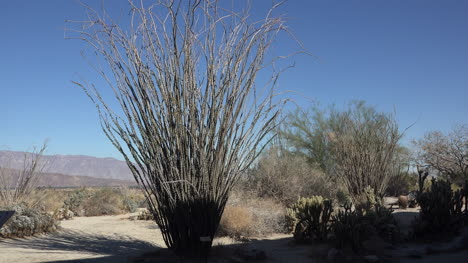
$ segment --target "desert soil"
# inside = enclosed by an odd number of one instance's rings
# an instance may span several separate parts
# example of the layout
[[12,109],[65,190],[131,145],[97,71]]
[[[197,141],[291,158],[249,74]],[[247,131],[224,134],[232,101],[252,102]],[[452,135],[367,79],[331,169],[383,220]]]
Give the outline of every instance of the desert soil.
[[[57,233],[28,238],[16,239],[0,239],[0,262],[136,262],[183,262],[168,255],[160,231],[152,221],[145,221],[129,220],[129,217],[136,214],[125,214],[127,215],[91,217],[80,217],[61,222],[62,229]],[[214,241],[215,247],[213,251],[214,257],[207,262],[233,262],[231,256],[240,250],[255,255],[257,251],[264,251],[267,256],[266,262],[323,262],[328,250],[327,246],[293,245],[291,236],[277,234],[267,238],[255,239],[245,244],[239,244],[227,238],[221,238]],[[395,261],[400,262],[465,262],[468,257],[468,250],[456,252],[432,255],[425,255],[422,259],[400,258]],[[403,211],[397,216],[401,217],[401,221],[409,221],[408,217],[414,216],[413,211]]]

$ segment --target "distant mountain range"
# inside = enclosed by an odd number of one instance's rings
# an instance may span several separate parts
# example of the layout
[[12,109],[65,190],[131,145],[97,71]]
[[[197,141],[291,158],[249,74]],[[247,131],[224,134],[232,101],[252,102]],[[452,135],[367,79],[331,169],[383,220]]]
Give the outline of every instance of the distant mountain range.
[[[49,173],[39,173],[38,176],[38,180],[37,187],[52,187],[56,188],[69,187],[81,187],[85,186],[90,187],[107,187],[128,186],[132,186],[137,185],[135,181],[111,179],[107,179],[91,177],[87,176],[74,176],[61,174]],[[11,185],[15,185],[19,174],[17,170],[8,169],[6,174],[9,176],[8,183],[9,181]]]
[[[99,158],[81,155],[44,155],[42,158],[46,165],[43,171],[44,178],[48,178],[49,182],[55,182],[50,185],[59,186],[67,186],[66,184],[73,186],[87,185],[92,186],[105,186],[106,184],[111,186],[120,184],[135,184],[134,178],[126,163],[126,162],[111,158]],[[31,155],[30,153],[13,151],[0,151],[0,167],[5,167],[18,170],[23,168],[25,156]],[[46,181],[42,186],[48,186]]]

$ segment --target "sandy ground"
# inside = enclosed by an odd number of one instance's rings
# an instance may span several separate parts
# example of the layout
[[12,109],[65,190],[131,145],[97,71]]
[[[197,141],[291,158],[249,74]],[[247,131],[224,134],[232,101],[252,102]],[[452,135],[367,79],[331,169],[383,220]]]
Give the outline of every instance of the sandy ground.
[[68,262],[89,262],[82,259],[93,259],[92,262],[126,262],[129,257],[140,254],[145,251],[153,251],[165,245],[158,229],[152,221],[132,221],[128,220],[129,214],[126,215],[91,217],[79,217],[61,222],[62,230],[57,233],[35,237],[22,239],[6,239],[0,240],[0,262],[55,262],[59,261]]
[[[57,233],[22,239],[6,239],[0,240],[0,262],[117,262],[184,262],[171,256],[167,251],[158,228],[152,221],[133,221],[128,219],[132,214],[125,215],[92,217],[80,217],[61,222],[62,230]],[[264,238],[256,239],[244,244],[237,243],[228,238],[215,239],[214,256],[208,262],[244,262],[242,261],[232,261],[231,255],[240,249],[244,251],[265,251],[268,260],[262,262],[324,262],[328,251],[329,247],[320,245],[294,245],[291,236],[278,234]],[[440,254],[426,255],[422,258],[399,257],[391,261],[404,263],[417,262],[467,262],[468,250]],[[403,227],[408,227],[411,221],[417,214],[417,210],[396,210],[395,215]]]

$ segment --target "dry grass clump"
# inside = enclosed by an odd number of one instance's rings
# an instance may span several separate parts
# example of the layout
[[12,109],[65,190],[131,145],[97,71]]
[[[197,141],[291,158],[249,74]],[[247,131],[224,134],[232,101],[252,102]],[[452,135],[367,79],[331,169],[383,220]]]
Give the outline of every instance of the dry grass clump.
[[123,201],[121,196],[119,196],[118,192],[112,189],[108,188],[104,188],[92,192],[82,203],[81,207],[84,211],[84,216],[92,216],[111,215],[115,215],[124,213],[124,206]]
[[31,200],[35,200],[35,206],[46,212],[52,212],[56,211],[64,206],[64,200],[66,200],[69,194],[70,190],[58,189],[38,189],[34,191],[29,199]]
[[223,214],[217,234],[221,236],[228,236],[236,239],[241,238],[256,237],[268,235],[274,233],[283,233],[285,228],[285,207],[277,201],[269,198],[259,198],[248,194],[244,192],[236,192],[232,194]]
[[228,236],[235,239],[240,239],[243,237],[251,236],[254,232],[253,216],[251,212],[248,208],[237,206],[227,206],[224,211],[223,215],[221,219],[219,228],[218,229],[218,234],[224,236]]

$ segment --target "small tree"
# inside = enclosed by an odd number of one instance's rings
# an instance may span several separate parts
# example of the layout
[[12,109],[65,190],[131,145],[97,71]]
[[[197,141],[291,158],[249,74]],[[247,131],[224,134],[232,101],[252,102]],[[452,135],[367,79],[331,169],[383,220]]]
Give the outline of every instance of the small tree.
[[449,134],[445,135],[441,132],[435,131],[427,133],[423,138],[414,142],[417,149],[417,153],[419,161],[425,164],[430,168],[438,172],[454,183],[462,184],[464,180],[468,180],[468,125],[461,125],[454,128]]
[[23,165],[21,169],[14,169],[8,165],[13,161],[11,157],[7,157],[4,166],[0,167],[0,205],[9,206],[22,203],[23,202],[28,201],[37,186],[39,175],[43,170],[46,164],[42,159],[43,155],[47,148],[47,143],[44,143],[39,149],[34,148],[32,153],[24,153]]
[[383,197],[389,180],[394,174],[392,164],[395,159],[398,143],[402,135],[399,131],[397,122],[391,115],[377,112],[374,108],[366,106],[363,102],[355,102],[346,112],[340,112],[336,111],[332,112],[330,117],[333,121],[331,123],[330,132],[331,150],[334,162],[334,170],[337,177],[344,181],[345,185],[355,201],[362,195],[367,187],[371,187],[377,196]]
[[281,133],[290,144],[295,152],[307,156],[311,163],[315,163],[327,173],[334,176],[336,180],[343,183],[355,201],[362,195],[367,187],[371,187],[377,196],[383,196],[390,178],[401,172],[405,165],[401,163],[403,156],[397,153],[404,152],[398,143],[402,135],[398,130],[398,126],[392,115],[377,112],[373,107],[366,106],[364,102],[353,102],[347,110],[340,111],[333,107],[328,110],[314,109],[312,113],[290,114],[286,126]]
[[106,61],[110,71],[100,71],[111,87],[118,102],[120,114],[113,110],[110,102],[98,89],[79,83],[98,108],[103,130],[109,139],[124,157],[136,180],[143,188],[151,211],[162,233],[166,245],[180,255],[197,256],[206,256],[210,248],[230,191],[242,172],[247,169],[269,140],[265,138],[275,127],[281,104],[273,101],[273,90],[278,74],[274,73],[264,90],[255,89],[255,80],[259,71],[272,63],[266,60],[266,54],[279,31],[283,30],[283,20],[272,16],[273,7],[263,20],[251,22],[248,10],[237,12],[226,10],[216,1],[202,1],[162,0],[150,6],[137,6],[131,2],[130,30],[124,30],[107,17],[89,9],[89,19],[78,32],[79,38],[90,44]]

